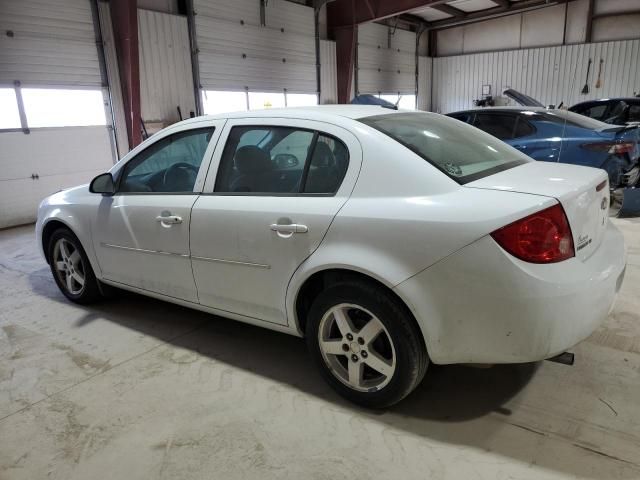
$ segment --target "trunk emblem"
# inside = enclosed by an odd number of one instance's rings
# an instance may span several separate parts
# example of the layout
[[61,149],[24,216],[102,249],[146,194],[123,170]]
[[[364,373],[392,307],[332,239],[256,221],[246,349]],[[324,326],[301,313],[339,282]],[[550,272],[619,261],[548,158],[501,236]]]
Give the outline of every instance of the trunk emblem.
[[604,197],[601,202],[601,210],[605,210],[607,207],[607,199],[608,198]]

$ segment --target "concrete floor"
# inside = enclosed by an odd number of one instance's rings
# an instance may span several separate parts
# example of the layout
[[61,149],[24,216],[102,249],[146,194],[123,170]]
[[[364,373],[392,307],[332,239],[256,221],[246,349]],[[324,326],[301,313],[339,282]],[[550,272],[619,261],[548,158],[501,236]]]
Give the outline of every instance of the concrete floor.
[[613,314],[592,337],[575,348],[576,365],[572,367],[549,363],[479,369],[459,366],[431,367],[421,387],[402,403],[384,412],[366,411],[347,403],[331,391],[311,366],[302,340],[131,294],[87,308],[71,304],[58,291],[48,269],[36,252],[32,226],[0,231],[0,479],[302,479],[381,478],[426,479],[555,479],[559,478],[640,479],[640,220],[617,220],[618,226],[624,230],[630,255],[627,276]]

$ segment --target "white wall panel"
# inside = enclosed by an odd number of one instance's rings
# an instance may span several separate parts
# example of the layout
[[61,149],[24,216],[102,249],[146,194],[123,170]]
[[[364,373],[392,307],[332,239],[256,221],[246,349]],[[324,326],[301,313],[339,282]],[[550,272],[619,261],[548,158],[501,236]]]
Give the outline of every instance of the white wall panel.
[[142,117],[145,122],[162,122],[170,124],[180,120],[176,107],[180,106],[184,118],[188,118],[190,110],[195,112],[195,106],[188,26],[186,17],[170,14],[140,9],[138,11],[141,105]]
[[122,158],[129,150],[128,136],[125,119],[125,113],[119,71],[113,28],[111,19],[110,4],[106,2],[98,2],[99,16],[100,21],[106,69],[108,80],[110,93],[110,97],[115,127],[115,133],[117,148],[117,157]]
[[359,93],[390,93],[415,94],[415,33],[392,28],[387,26],[374,23],[358,26],[358,49],[357,56],[358,82],[357,86]]
[[[433,110],[444,113],[473,107],[472,101],[481,97],[482,84],[491,84],[493,95],[500,95],[505,88],[514,88],[535,98],[545,104],[558,104],[562,101],[566,105],[597,98],[632,95],[640,89],[640,40],[586,44],[496,52],[435,58],[433,77]],[[579,93],[584,85],[589,57],[593,60],[589,81],[590,92],[587,96]],[[601,88],[595,89],[599,60],[604,60]]]
[[433,65],[431,57],[420,56],[418,59],[418,86],[417,109],[422,110],[429,111],[431,108],[432,65]]
[[528,47],[540,47],[545,46],[560,45],[563,41],[564,20],[565,4],[550,7],[527,12],[522,14],[522,20],[519,45],[525,45]]
[[[21,132],[0,132],[0,141],[2,145],[0,151],[0,197],[0,228],[27,223],[35,221],[38,203],[45,197],[62,189],[89,182],[94,176],[107,170],[113,165],[111,153],[111,141],[109,129],[103,127],[64,127],[66,128],[34,129],[27,136]],[[31,178],[32,173],[40,177],[35,180]]]
[[[12,1],[2,0],[0,6],[0,83],[9,84],[18,79],[25,85],[67,85],[100,86],[102,82],[91,9],[90,0],[28,0]],[[13,32],[13,37],[5,34],[9,31]]]
[[321,80],[321,87],[320,104],[337,104],[337,74],[336,51],[336,43],[333,41],[321,40],[320,45]]
[[221,0],[195,0],[195,18],[201,86],[206,89],[229,90],[279,91],[285,89],[292,93],[309,93],[317,91],[313,9],[282,0],[269,0],[265,14],[267,26],[260,26],[260,15],[259,2],[251,0],[239,0],[232,2]]
[[[444,56],[546,46],[559,46],[563,44],[585,43],[586,37],[589,0],[576,0],[566,4],[552,5],[525,12],[468,24],[438,31],[437,56]],[[592,42],[599,42],[640,38],[640,15],[636,13],[640,7],[640,0],[594,0],[594,13],[620,14],[612,17],[597,18],[593,19]],[[563,35],[566,10],[566,34]]]

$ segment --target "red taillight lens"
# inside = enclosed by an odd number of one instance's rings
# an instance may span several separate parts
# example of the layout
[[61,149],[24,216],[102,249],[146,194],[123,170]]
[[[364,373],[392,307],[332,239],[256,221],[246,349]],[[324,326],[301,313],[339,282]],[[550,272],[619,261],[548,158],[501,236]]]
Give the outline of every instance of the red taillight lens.
[[614,142],[598,142],[594,143],[582,144],[581,147],[591,151],[606,152],[610,154],[614,154],[619,155],[626,153],[633,153],[635,148],[635,142],[622,142],[618,143]]
[[509,253],[522,260],[533,263],[553,263],[562,261],[575,256],[572,233],[565,213],[560,203],[546,209],[528,216],[491,233],[491,235],[498,244]]

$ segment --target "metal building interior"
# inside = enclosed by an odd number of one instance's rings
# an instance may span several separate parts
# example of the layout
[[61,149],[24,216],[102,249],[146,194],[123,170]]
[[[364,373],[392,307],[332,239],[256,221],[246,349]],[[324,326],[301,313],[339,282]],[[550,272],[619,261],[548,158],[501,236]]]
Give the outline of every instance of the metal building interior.
[[613,310],[591,336],[571,350],[577,358],[573,367],[550,362],[497,365],[430,365],[424,381],[407,399],[385,410],[356,407],[333,392],[313,370],[301,339],[127,292],[92,306],[72,304],[59,292],[35,242],[34,226],[40,201],[57,191],[88,182],[157,132],[184,119],[228,112],[349,103],[355,96],[370,95],[405,109],[447,114],[486,105],[517,106],[503,91],[514,89],[557,109],[596,99],[640,96],[640,0],[0,0],[0,371],[0,479],[96,479],[100,478],[243,479],[326,478],[640,479],[640,289],[640,223],[636,216],[610,219],[623,233],[627,248],[626,275]]

